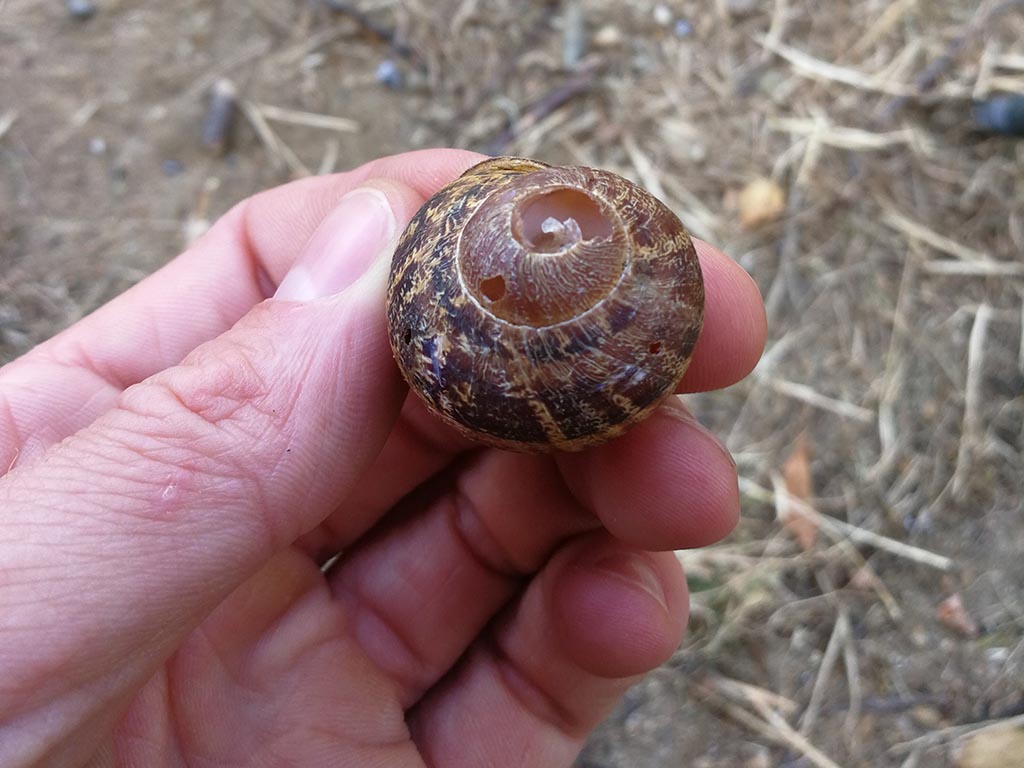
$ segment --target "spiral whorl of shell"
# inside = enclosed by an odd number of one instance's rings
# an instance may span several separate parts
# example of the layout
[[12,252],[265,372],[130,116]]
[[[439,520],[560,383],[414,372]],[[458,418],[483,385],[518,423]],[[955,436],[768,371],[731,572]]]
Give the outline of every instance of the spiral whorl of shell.
[[674,389],[684,373],[702,325],[703,283],[692,241],[677,217],[655,198],[620,176],[590,168],[554,167],[519,158],[495,158],[473,167],[430,199],[410,222],[394,256],[388,291],[388,322],[392,347],[402,373],[431,410],[462,431],[487,444],[523,451],[576,450],[608,440],[647,414]]

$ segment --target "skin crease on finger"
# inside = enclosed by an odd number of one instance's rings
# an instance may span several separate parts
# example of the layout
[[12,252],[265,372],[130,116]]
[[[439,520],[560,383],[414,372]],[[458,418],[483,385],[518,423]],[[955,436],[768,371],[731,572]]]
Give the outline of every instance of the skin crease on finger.
[[[519,600],[501,594],[476,624],[448,637],[447,657],[432,674],[442,682],[428,689],[410,719],[419,745],[432,756],[432,763],[457,766],[457,756],[445,750],[468,744],[466,754],[479,754],[479,766],[526,748],[541,753],[548,736],[560,745],[558,759],[546,764],[562,764],[635,676],[664,659],[679,642],[686,587],[672,554],[645,551],[702,545],[728,532],[735,519],[735,471],[716,441],[670,402],[635,431],[586,455],[544,459],[543,483],[536,487],[551,503],[578,504],[584,511],[535,547],[514,569],[526,585]],[[366,652],[337,601],[333,601],[307,552],[293,547],[275,568],[301,568],[310,589],[285,590],[236,589],[215,611],[232,642],[212,643],[215,622],[209,621],[176,651],[172,662],[147,684],[147,695],[132,703],[133,723],[159,723],[174,716],[185,718],[174,727],[215,728],[219,718],[198,718],[238,706],[240,712],[254,689],[266,694],[285,691],[318,691],[315,702],[330,702],[332,696],[351,696],[345,704],[365,708],[365,690],[339,673],[349,667],[340,662]],[[236,295],[222,306],[215,304],[233,281],[204,286],[201,264],[261,265],[238,279],[247,293],[263,294],[286,272],[302,245],[351,185],[379,175],[408,182],[422,198],[475,158],[453,152],[425,165],[412,157],[385,160],[333,179],[316,179],[265,193],[236,210],[222,227],[234,228],[227,237],[210,238],[170,271],[178,280],[149,282],[127,303],[115,301],[89,321],[66,332],[62,343],[80,349],[82,365],[98,360],[118,388],[190,351],[161,347],[152,323],[136,323],[139,354],[120,343],[103,348],[88,345],[115,337],[126,318],[152,318],[147,308],[172,306],[176,291],[187,285],[224,313],[217,322],[185,324],[163,338],[183,347],[208,341],[189,334],[222,334],[216,323],[235,324],[231,316],[244,308]],[[142,617],[178,615],[182,631],[196,620],[187,606],[210,604],[199,599],[213,584],[218,592],[227,588],[218,582],[228,561],[239,575],[246,572],[238,558],[260,550],[245,538],[255,526],[244,524],[224,528],[247,502],[232,498],[200,522],[132,515],[138,545],[121,548],[113,565],[142,558],[145,580],[96,579],[110,551],[76,566],[76,604],[110,622],[79,633],[82,642],[96,643],[96,659],[118,658],[117,669],[90,669],[89,674],[125,679],[134,660],[160,656],[176,629],[143,623]],[[401,499],[440,472],[465,480],[476,463],[455,458],[467,447],[420,411],[399,416],[398,426],[381,439],[383,451],[343,463],[346,478],[357,464],[359,482],[342,492],[317,494],[320,520],[331,514],[323,549],[363,545],[357,539]],[[726,386],[754,366],[764,336],[763,315],[755,285],[721,253],[699,243],[712,308],[684,388]],[[384,525],[373,533],[378,541],[390,542],[374,558],[363,557],[368,573],[398,573],[393,564],[423,552],[438,552],[437,568],[417,585],[427,595],[454,588],[435,533],[411,547]],[[358,441],[370,430],[350,413],[343,430],[321,446],[306,445],[313,483],[338,475],[345,443]],[[18,402],[45,402],[52,369],[35,382],[31,362],[20,364],[17,399],[6,398],[7,414],[22,434],[32,433],[47,408],[18,411]],[[75,508],[74,498],[53,503],[38,500],[37,508],[72,519],[79,528],[73,543],[57,543],[73,556],[78,547],[104,541],[105,532],[88,527],[118,517]],[[493,523],[494,510],[478,512],[478,532],[464,524],[491,552],[506,553],[507,539]],[[531,504],[518,474],[496,466],[476,482],[524,492],[519,506]],[[81,484],[90,504],[117,496],[118,472]],[[188,709],[213,675],[196,674],[221,668],[227,686],[208,708]],[[82,648],[39,663],[51,680],[74,679],[84,665],[62,671],[60,664],[74,664]],[[392,692],[397,682],[382,673],[379,664],[358,662],[362,683]],[[84,413],[52,412],[53,422],[63,425],[46,440],[56,444],[77,428]],[[258,348],[244,327],[216,341],[208,353],[218,360],[233,359],[215,346],[235,337],[243,347]],[[247,747],[260,743],[261,737],[282,730],[269,720],[243,723],[253,730]],[[52,401],[57,410],[90,401],[96,392],[65,393]],[[47,579],[48,595],[71,601],[66,579]],[[427,635],[456,631],[443,615],[428,618]],[[380,706],[397,717],[384,731],[392,738],[404,728],[402,708]],[[23,494],[33,486],[34,463],[16,472]],[[388,621],[424,621],[423,603]],[[216,734],[222,744],[242,746],[243,730]],[[58,462],[48,462],[45,487],[59,488]],[[600,521],[618,540],[582,535]],[[480,718],[493,718],[490,744],[480,743]],[[493,493],[478,506],[500,505],[513,493]],[[289,744],[304,732],[297,708]],[[503,604],[509,606],[491,632],[488,620]],[[277,716],[273,699],[256,709],[268,717]],[[374,424],[394,424],[395,413],[374,415]],[[272,622],[245,621],[253,607]],[[302,497],[302,487],[266,488]],[[361,382],[361,393],[369,403],[373,382]],[[184,650],[196,653],[196,664],[182,664]],[[106,717],[89,720],[82,729],[101,727]],[[326,709],[308,712],[313,728]],[[5,375],[0,371],[0,405],[5,401]],[[304,342],[315,348],[317,334],[304,334]],[[300,319],[302,306],[289,308],[289,316]],[[264,316],[272,315],[274,302],[263,304]],[[236,445],[249,462],[255,452]],[[302,654],[312,642],[320,653]],[[286,698],[299,708],[303,696]],[[75,733],[86,745],[93,735]],[[39,515],[21,515],[18,520],[37,520]],[[160,422],[173,432],[174,420]]]

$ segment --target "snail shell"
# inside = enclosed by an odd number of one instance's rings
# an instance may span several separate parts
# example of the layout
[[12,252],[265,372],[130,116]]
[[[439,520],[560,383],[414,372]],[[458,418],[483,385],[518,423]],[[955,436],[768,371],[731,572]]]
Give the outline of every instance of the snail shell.
[[390,343],[403,375],[430,410],[476,440],[497,447],[522,451],[578,450],[609,440],[650,413],[677,385],[685,371],[702,326],[704,295],[701,271],[691,238],[677,217],[657,199],[624,178],[605,171],[579,167],[553,167],[532,160],[505,157],[487,160],[473,167],[426,202],[406,228],[393,260],[387,294]]

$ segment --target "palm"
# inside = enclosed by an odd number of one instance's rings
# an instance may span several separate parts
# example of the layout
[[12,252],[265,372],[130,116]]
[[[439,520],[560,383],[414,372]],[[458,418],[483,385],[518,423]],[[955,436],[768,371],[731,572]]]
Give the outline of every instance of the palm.
[[382,670],[376,668],[351,635],[345,610],[333,597],[326,579],[307,554],[294,548],[282,554],[228,600],[187,641],[140,693],[114,735],[118,765],[186,764],[296,766],[374,765],[377,757],[387,755],[392,766],[423,765],[406,725],[397,687]]
[[[342,765],[420,765],[450,751],[452,742],[481,750],[479,760],[466,754],[466,764],[480,764],[504,737],[479,738],[489,723],[538,732],[553,764],[568,763],[591,725],[604,715],[622,689],[622,681],[654,664],[675,646],[685,620],[685,597],[670,556],[651,563],[669,585],[663,609],[630,584],[585,582],[558,575],[577,551],[611,546],[596,517],[574,497],[556,460],[487,450],[475,452],[411,401],[357,496],[316,529],[279,555],[229,597],[186,641],[136,699],[115,735],[115,751],[126,764],[159,762],[148,751],[159,749],[189,764]],[[591,631],[575,632],[584,622],[571,604],[587,605],[589,593],[613,601],[630,600],[633,626],[617,627],[613,649]],[[569,659],[580,665],[578,685],[547,689],[552,672]],[[320,563],[341,547],[346,554],[324,574]],[[657,647],[645,647],[644,637],[653,631],[663,636]],[[609,679],[592,680],[591,671]]]

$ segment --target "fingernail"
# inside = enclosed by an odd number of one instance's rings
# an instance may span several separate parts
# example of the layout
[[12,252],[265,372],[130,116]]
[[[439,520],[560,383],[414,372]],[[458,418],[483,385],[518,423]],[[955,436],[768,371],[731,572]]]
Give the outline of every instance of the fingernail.
[[380,257],[393,249],[397,226],[394,214],[386,195],[380,190],[370,187],[360,187],[347,194],[323,221],[277,289],[274,298],[292,301],[307,301],[339,293],[357,280]]
[[597,557],[587,561],[586,566],[590,568],[602,571],[645,591],[668,612],[668,605],[661,581],[653,566],[644,555],[614,550],[600,553]]

